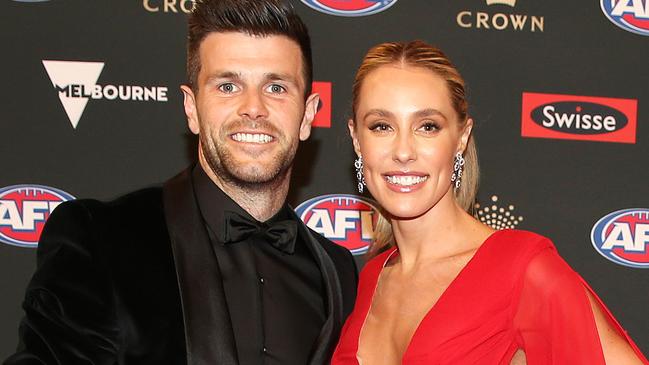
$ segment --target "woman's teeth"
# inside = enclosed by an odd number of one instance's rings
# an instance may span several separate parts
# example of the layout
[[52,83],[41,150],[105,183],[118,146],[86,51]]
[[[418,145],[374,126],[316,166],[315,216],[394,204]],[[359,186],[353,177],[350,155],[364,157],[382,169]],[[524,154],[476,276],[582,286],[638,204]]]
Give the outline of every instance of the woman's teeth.
[[410,186],[415,185],[427,180],[428,176],[386,176],[386,180],[391,184],[403,186]]

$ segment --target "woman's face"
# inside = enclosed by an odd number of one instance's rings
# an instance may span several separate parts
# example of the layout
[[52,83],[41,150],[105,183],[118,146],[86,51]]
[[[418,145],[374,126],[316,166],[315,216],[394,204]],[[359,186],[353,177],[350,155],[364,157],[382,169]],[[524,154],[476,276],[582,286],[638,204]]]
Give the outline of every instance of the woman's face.
[[363,81],[356,109],[356,123],[350,120],[349,127],[353,139],[355,151],[363,157],[365,178],[368,188],[376,200],[393,216],[404,219],[422,216],[443,199],[454,199],[451,183],[454,155],[458,152],[463,152],[469,137],[472,125],[471,119],[461,128],[445,80],[431,71],[424,68],[396,65],[381,66],[370,72]]

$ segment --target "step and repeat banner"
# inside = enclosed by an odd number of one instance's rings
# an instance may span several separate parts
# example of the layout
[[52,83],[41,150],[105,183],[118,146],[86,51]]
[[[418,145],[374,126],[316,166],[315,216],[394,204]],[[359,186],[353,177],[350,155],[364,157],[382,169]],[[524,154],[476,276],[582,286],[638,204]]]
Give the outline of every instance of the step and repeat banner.
[[[470,111],[476,122],[475,134],[482,168],[482,178],[476,217],[493,228],[525,228],[552,238],[565,260],[590,283],[645,353],[649,353],[649,85],[649,0],[452,0],[293,0],[294,5],[310,28],[314,50],[314,88],[323,98],[311,138],[300,146],[289,200],[309,226],[352,251],[361,265],[373,232],[376,204],[369,195],[357,195],[353,162],[354,156],[346,124],[350,114],[351,86],[355,71],[368,48],[380,42],[422,39],[443,49],[460,69],[468,84]],[[76,198],[110,199],[135,189],[160,183],[192,163],[196,154],[196,141],[187,128],[179,86],[185,81],[186,16],[194,4],[191,0],[88,1],[84,0],[5,0],[0,3],[1,70],[0,151],[2,162],[0,181],[0,360],[14,351],[24,289],[34,269],[38,237],[51,211],[64,201]]]

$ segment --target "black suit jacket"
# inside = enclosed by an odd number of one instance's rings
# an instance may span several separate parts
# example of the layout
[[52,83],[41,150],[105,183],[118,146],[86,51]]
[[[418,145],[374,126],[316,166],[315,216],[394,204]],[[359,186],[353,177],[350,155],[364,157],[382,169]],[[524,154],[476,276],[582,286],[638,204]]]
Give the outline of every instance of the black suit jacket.
[[[169,181],[162,187],[141,190],[108,203],[91,200],[79,200],[62,204],[51,215],[42,234],[38,249],[37,269],[27,289],[23,307],[26,313],[20,327],[20,341],[17,353],[5,361],[4,365],[31,364],[112,364],[238,364],[235,343],[217,262],[199,213],[192,185],[189,169]],[[356,293],[357,275],[353,259],[348,251],[330,242],[301,223],[300,228],[305,232],[323,276],[326,292],[327,319],[309,363],[314,365],[328,363],[344,320],[352,310]]]

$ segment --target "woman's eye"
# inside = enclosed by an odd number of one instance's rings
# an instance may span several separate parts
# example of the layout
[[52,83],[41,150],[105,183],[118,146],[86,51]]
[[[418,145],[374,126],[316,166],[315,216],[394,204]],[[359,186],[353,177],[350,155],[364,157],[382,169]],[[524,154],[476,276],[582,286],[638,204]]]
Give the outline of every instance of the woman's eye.
[[232,83],[225,83],[218,86],[218,90],[225,93],[232,93],[237,91],[239,89]]
[[426,122],[419,128],[425,132],[434,132],[440,129],[438,125],[436,123],[430,122]]
[[271,93],[282,93],[286,92],[286,88],[278,84],[272,84],[268,86],[267,90]]

